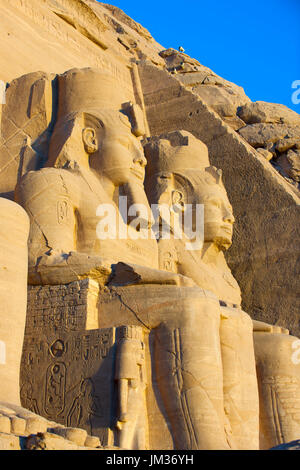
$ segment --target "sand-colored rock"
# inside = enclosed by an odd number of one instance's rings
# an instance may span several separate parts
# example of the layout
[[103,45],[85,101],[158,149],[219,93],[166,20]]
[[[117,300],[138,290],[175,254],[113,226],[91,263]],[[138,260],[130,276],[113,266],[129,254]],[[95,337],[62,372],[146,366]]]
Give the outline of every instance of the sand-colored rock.
[[11,424],[11,432],[12,434],[25,435],[26,425],[26,420],[22,418],[15,416],[10,418]]
[[239,109],[237,114],[242,120],[248,124],[261,123],[276,123],[290,125],[300,125],[300,118],[299,114],[285,106],[280,104],[270,103],[265,102],[261,101],[256,101],[258,102],[248,103],[244,105]]
[[1,305],[0,324],[0,380],[1,384],[0,395],[1,401],[10,401],[17,404],[20,404],[19,383],[20,363],[24,336],[26,315],[28,252],[27,246],[27,242],[29,230],[29,220],[25,211],[17,204],[4,198],[0,198],[0,301]]
[[299,141],[300,135],[300,126],[292,126],[284,124],[270,123],[257,123],[253,124],[250,124],[238,130],[239,133],[248,143],[254,147],[265,147],[269,143],[275,143],[284,139],[292,139],[296,142]]
[[9,417],[5,416],[0,416],[0,431],[1,433],[5,433],[9,434],[11,429],[11,425]]
[[121,329],[119,336],[117,348],[115,379],[117,383],[118,403],[118,410],[116,426],[119,432],[119,447],[126,449],[135,449],[144,450],[148,448],[148,428],[145,390],[147,385],[147,380],[144,336],[142,327],[128,326]]
[[0,431],[0,449],[1,451],[14,450],[21,450],[20,440],[18,436],[15,436],[10,434],[2,433]]
[[[91,0],[23,0],[17,3],[9,0],[0,9],[4,27],[1,57],[4,83],[9,82],[1,112],[0,159],[0,194],[9,199],[16,198],[30,218],[27,317],[21,368],[21,397],[23,409],[10,403],[19,401],[18,379],[25,318],[28,220],[11,201],[1,202],[0,265],[4,265],[0,286],[0,299],[5,307],[0,328],[0,366],[1,392],[0,447],[83,450],[119,447],[133,449],[258,449],[299,438],[299,373],[296,363],[289,360],[299,340],[288,333],[298,334],[297,270],[299,199],[296,186],[299,179],[299,116],[284,106],[262,102],[251,103],[242,88],[222,78],[183,52],[160,47],[148,31],[116,7]],[[188,227],[177,237],[181,214],[188,221],[190,203],[204,205],[204,224]],[[160,215],[153,226],[149,202],[163,202],[170,216]],[[172,222],[176,228],[170,240],[161,235]],[[11,344],[14,348],[14,363],[5,361],[11,358]],[[17,285],[18,299],[10,295]],[[104,210],[114,219],[112,225]],[[234,212],[237,223],[233,233]],[[12,54],[20,60],[10,61]],[[11,269],[3,272],[10,261]]]
[[204,102],[214,110],[221,116],[228,117],[235,116],[237,108],[246,100],[238,95],[234,95],[225,87],[221,87],[213,85],[208,84],[206,85],[198,85],[193,87],[193,92],[199,96]]
[[292,149],[285,153],[282,153],[276,160],[276,162],[280,167],[284,174],[289,177],[298,182],[300,181],[300,149]]
[[95,436],[87,436],[84,444],[87,448],[88,447],[94,448],[101,447],[101,444],[99,438]]
[[256,150],[265,158],[269,161],[273,158],[273,154],[267,150],[263,148],[257,148]]
[[297,439],[299,435],[300,415],[300,396],[299,363],[296,357],[297,353],[295,346],[299,345],[299,340],[291,335],[261,332],[254,332],[254,342],[256,355],[260,402],[260,449],[266,449]]
[[26,409],[14,404],[0,402],[2,415],[0,417],[0,450],[105,450],[119,450],[110,446],[102,447],[98,437],[89,435],[82,429],[68,428],[41,417]]
[[[204,142],[208,147],[211,163],[223,171],[223,179],[235,216],[236,222],[232,245],[225,255],[228,263],[241,288],[243,301],[243,308],[254,318],[266,321],[267,323],[283,325],[296,335],[300,334],[298,319],[299,304],[293,293],[297,291],[298,268],[294,253],[298,251],[299,241],[298,223],[299,213],[299,197],[294,190],[265,159],[234,132],[194,94],[179,84],[175,77],[148,64],[140,65],[140,74],[151,135],[158,135],[183,128]],[[268,194],[268,204],[266,204],[262,194]],[[268,124],[256,124],[251,126],[263,126]],[[289,279],[288,287],[285,279]],[[284,289],[285,295],[280,294]]]
[[1,193],[6,197],[13,199],[13,194],[16,184],[23,174],[30,170],[36,170],[46,161],[47,149],[47,145],[49,137],[49,126],[51,125],[53,106],[52,97],[52,81],[54,77],[41,72],[29,74],[12,81],[6,95],[6,102],[1,125],[1,144],[0,148],[1,162]]
[[35,417],[28,417],[26,420],[26,426],[25,430],[26,434],[36,434],[39,432],[44,432],[47,430],[48,424],[46,420],[42,418],[34,416]]
[[72,442],[79,446],[84,446],[87,437],[87,433],[84,429],[74,428],[70,428],[72,427],[68,428],[59,428],[55,429],[55,434],[59,435]]
[[26,442],[26,449],[29,450],[78,450],[78,446],[73,442],[67,440],[60,436],[56,434],[45,432],[47,433],[40,433],[36,435],[33,435],[28,438]]
[[[139,140],[135,133],[136,121],[125,119],[122,93],[102,94],[108,87],[110,76],[90,69],[69,71],[59,78],[60,86],[57,120],[51,137],[46,168],[24,175],[17,187],[16,196],[31,216],[31,230],[29,246],[29,282],[33,284],[59,284],[53,287],[46,286],[31,288],[41,299],[51,289],[58,292],[65,287],[59,285],[83,279],[90,277],[100,288],[96,289],[98,316],[89,335],[89,340],[104,328],[111,330],[111,349],[115,342],[115,328],[124,328],[128,333],[117,345],[115,381],[118,399],[116,416],[108,415],[107,425],[116,422],[112,441],[107,434],[106,443],[132,449],[158,448],[170,446],[167,433],[162,442],[155,426],[147,422],[147,414],[155,416],[158,423],[170,423],[171,445],[178,449],[256,449],[259,445],[259,405],[253,341],[253,325],[249,315],[242,310],[240,290],[226,263],[223,253],[231,244],[234,217],[222,181],[221,171],[209,166],[208,148],[187,131],[177,131],[148,141],[145,152],[149,164],[146,184],[148,200],[142,184],[146,163]],[[159,243],[146,237],[131,239],[131,246],[143,247],[143,256],[130,256],[129,244],[122,249],[123,238],[110,234],[95,245],[96,222],[89,209],[104,202],[114,207],[113,195],[117,188],[120,194],[129,196],[129,203],[143,203],[147,212],[136,214],[149,234],[149,202],[175,204],[179,207],[188,203],[205,204],[204,238],[200,247],[188,252],[181,238],[173,247],[170,241]],[[55,329],[48,329],[46,335],[53,335],[51,351],[55,361],[51,364],[41,349],[37,363],[44,370],[39,387],[33,366],[24,368],[22,395],[24,404],[34,410],[44,410],[53,421],[63,419],[68,425],[78,409],[87,408],[83,404],[87,396],[86,377],[78,378],[78,392],[65,401],[67,393],[65,370],[70,369],[66,353],[74,354],[71,344],[69,299],[64,296],[59,329],[66,328],[66,335],[55,339]],[[30,344],[35,343],[34,334],[43,335],[43,329],[52,316],[55,298],[47,306],[30,302],[23,362],[25,367],[31,354]],[[173,373],[173,357],[177,357],[180,380]],[[91,383],[89,388],[91,395],[105,393],[96,387]],[[193,433],[187,425],[186,405],[193,425]],[[145,355],[142,359],[143,330],[151,335],[145,337]],[[146,377],[144,370],[155,370],[155,379]],[[92,422],[97,413],[90,407],[88,422]],[[143,328],[138,341],[133,332],[137,327]],[[205,381],[205,398],[200,385],[208,374],[211,379]],[[82,206],[78,199],[82,187],[84,195]],[[82,320],[84,326],[89,312],[86,308]],[[94,206],[85,203],[96,195]],[[43,178],[51,178],[51,184],[43,185]],[[61,428],[58,432],[67,437],[68,430]],[[76,210],[80,217],[80,225],[75,218]],[[63,196],[57,213],[57,201]],[[58,357],[65,357],[64,362],[58,362]],[[48,206],[44,214],[39,208]],[[205,350],[206,366],[202,365]],[[74,297],[76,308],[80,300]],[[52,391],[51,383],[58,384]],[[80,326],[73,322],[72,329]],[[76,373],[83,374],[79,366]],[[88,364],[98,364],[90,359]]]
[[250,102],[243,89],[232,83],[218,76],[208,68],[203,66],[196,60],[183,53],[181,53],[173,49],[168,49],[160,52],[160,56],[165,59],[166,67],[169,72],[175,74],[176,78],[185,86],[192,89],[193,92],[201,97],[205,103],[217,112],[221,117],[232,117],[236,116],[236,120],[240,119],[236,115],[237,109],[246,103]]

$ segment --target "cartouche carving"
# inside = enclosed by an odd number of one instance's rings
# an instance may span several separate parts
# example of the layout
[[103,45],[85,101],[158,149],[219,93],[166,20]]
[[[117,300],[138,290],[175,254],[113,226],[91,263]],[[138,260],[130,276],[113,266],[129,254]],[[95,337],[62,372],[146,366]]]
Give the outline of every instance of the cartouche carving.
[[[171,240],[159,239],[160,267],[164,267],[171,251],[176,262],[168,263],[168,267],[181,274],[192,278],[200,287],[208,289],[215,293],[219,299],[221,307],[220,338],[223,368],[224,410],[230,424],[227,428],[238,448],[243,449],[252,448],[257,439],[258,425],[258,401],[260,405],[260,448],[266,449],[278,444],[296,439],[299,435],[299,419],[297,413],[300,401],[300,371],[292,361],[292,346],[297,339],[288,335],[288,331],[280,327],[252,320],[241,308],[241,296],[239,287],[232,275],[224,257],[224,251],[231,246],[234,218],[222,180],[222,172],[213,167],[207,166],[207,149],[195,150],[194,137],[183,131],[179,131],[148,140],[145,148],[149,166],[146,181],[150,203],[162,203],[174,209],[174,204],[204,204],[204,228],[203,245],[200,250],[187,251],[184,246],[186,239],[176,239],[174,232]],[[188,138],[191,142],[190,146],[179,140],[179,136]],[[191,168],[191,163],[197,157],[199,162]],[[257,390],[258,377],[259,401]],[[257,379],[255,369],[255,363],[257,370]]]

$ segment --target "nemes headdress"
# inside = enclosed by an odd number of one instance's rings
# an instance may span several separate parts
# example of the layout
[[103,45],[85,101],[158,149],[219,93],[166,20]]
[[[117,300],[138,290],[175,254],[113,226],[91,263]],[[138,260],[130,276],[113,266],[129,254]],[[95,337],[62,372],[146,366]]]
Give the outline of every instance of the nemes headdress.
[[58,105],[56,123],[54,128],[53,137],[50,144],[49,155],[47,166],[55,166],[61,152],[71,134],[78,119],[83,119],[82,124],[84,127],[86,117],[96,123],[104,122],[107,127],[116,128],[121,124],[131,128],[132,133],[137,136],[145,134],[144,117],[141,108],[133,102],[134,98],[134,94],[132,86],[125,87],[121,86],[116,75],[104,70],[89,68],[78,69],[76,68],[68,71],[57,77],[58,91]]

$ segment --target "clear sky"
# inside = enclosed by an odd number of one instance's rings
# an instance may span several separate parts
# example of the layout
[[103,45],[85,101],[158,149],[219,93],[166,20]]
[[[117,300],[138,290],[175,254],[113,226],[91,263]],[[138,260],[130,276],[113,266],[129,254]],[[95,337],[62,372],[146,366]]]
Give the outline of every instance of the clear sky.
[[293,104],[291,97],[293,92],[292,83],[296,80],[300,80],[300,0],[148,0],[112,0],[107,2],[120,8],[131,17],[148,29],[157,42],[166,48],[183,46],[186,53],[222,77],[243,87],[246,93],[252,101],[265,101],[284,104],[300,114],[300,104]]

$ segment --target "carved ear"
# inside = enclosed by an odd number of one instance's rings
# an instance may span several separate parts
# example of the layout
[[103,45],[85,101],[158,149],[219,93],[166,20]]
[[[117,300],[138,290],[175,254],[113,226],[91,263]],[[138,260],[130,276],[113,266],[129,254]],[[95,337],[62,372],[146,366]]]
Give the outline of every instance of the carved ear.
[[205,168],[205,171],[212,175],[215,179],[217,184],[220,184],[222,180],[222,171],[221,169],[217,169],[215,166],[212,166]]
[[181,206],[183,207],[184,205],[184,197],[182,192],[177,190],[173,190],[172,193],[171,197],[172,199],[172,205]]
[[96,132],[95,128],[87,127],[82,130],[82,138],[86,152],[89,154],[91,154],[97,151],[98,149],[98,141]]

